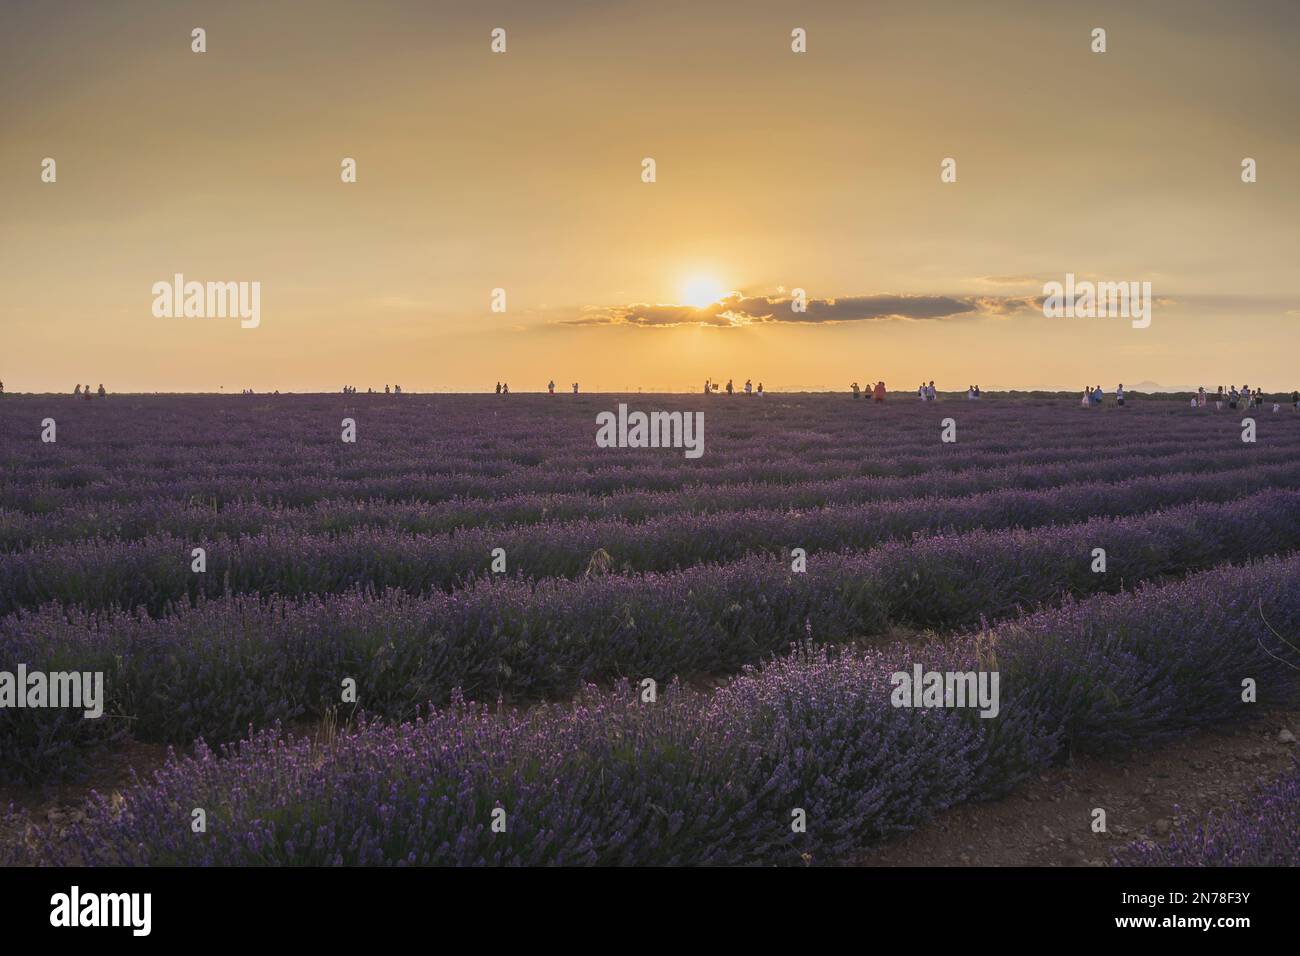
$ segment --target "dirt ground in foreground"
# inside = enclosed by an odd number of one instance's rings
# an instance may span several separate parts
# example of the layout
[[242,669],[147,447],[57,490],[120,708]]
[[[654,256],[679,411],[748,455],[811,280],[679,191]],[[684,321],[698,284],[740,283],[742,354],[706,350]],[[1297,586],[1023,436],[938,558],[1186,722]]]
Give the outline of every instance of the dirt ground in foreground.
[[[1137,752],[1125,757],[1075,759],[1070,766],[1054,768],[1025,783],[1001,800],[960,806],[942,814],[917,830],[864,853],[854,863],[864,866],[1109,866],[1113,851],[1135,840],[1161,841],[1181,819],[1198,819],[1208,812],[1227,809],[1233,800],[1242,800],[1290,766],[1300,734],[1300,710],[1264,712],[1255,720],[1219,730],[1205,731],[1157,750]],[[1106,811],[1107,833],[1092,832],[1092,810],[1099,807]]]

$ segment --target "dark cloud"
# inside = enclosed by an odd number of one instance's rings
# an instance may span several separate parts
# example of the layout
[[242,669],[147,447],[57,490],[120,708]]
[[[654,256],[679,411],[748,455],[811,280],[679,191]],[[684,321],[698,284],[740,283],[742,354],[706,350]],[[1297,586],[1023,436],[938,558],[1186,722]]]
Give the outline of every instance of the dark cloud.
[[988,315],[1001,316],[1036,306],[1039,297],[1020,297],[881,294],[806,300],[806,312],[793,311],[791,297],[748,296],[735,292],[718,302],[702,308],[676,304],[634,304],[584,310],[583,317],[562,321],[566,325],[651,327],[698,326],[726,328],[768,323],[817,324],[888,320],[940,320]]

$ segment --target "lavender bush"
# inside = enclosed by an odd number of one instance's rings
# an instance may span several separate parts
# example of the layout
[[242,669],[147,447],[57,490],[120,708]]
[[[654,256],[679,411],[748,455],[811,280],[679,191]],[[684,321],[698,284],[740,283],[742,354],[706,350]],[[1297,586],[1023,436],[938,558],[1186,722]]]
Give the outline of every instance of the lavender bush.
[[[1272,695],[1296,697],[1295,673],[1263,652],[1261,606],[1275,628],[1300,625],[1299,557],[1224,569],[1129,594],[1103,596],[1026,619],[1010,628],[937,645],[798,654],[745,673],[711,693],[673,686],[653,705],[641,703],[632,685],[583,692],[573,703],[494,712],[458,699],[412,724],[359,726],[328,744],[265,730],[220,758],[202,746],[117,799],[92,798],[86,820],[63,835],[37,830],[24,842],[23,860],[46,863],[135,864],[720,864],[833,862],[958,802],[997,796],[1067,752],[1148,746],[1194,727],[1240,716],[1239,676],[1252,673]],[[996,667],[1002,676],[1001,714],[992,720],[954,709],[916,710],[891,707],[888,675],[916,661],[936,671]],[[207,811],[207,833],[190,832],[190,810]],[[789,824],[794,807],[807,813],[807,833],[795,833]],[[505,833],[490,829],[493,808],[506,811]]]
[[[5,658],[41,668],[54,659],[106,672],[108,720],[129,719],[136,738],[186,743],[198,735],[223,742],[271,721],[317,716],[337,701],[340,679],[356,678],[367,710],[388,718],[408,718],[423,703],[446,701],[457,687],[476,700],[531,699],[569,695],[585,680],[730,672],[787,648],[808,621],[820,640],[844,641],[885,633],[892,624],[958,629],[1071,595],[1118,589],[1121,584],[1281,551],[1300,539],[1300,493],[1275,491],[1225,505],[1192,505],[1146,516],[1027,531],[977,532],[887,545],[872,551],[821,556],[805,574],[793,574],[784,561],[757,558],[663,575],[602,575],[580,581],[477,581],[455,591],[415,597],[359,592],[294,601],[226,597],[154,619],[138,612],[94,614],[50,608],[0,619],[0,647]],[[33,736],[15,734],[0,711],[0,751],[7,767],[36,769],[50,760],[21,746]],[[1098,545],[1114,556],[1106,575],[1091,572],[1089,554]]]

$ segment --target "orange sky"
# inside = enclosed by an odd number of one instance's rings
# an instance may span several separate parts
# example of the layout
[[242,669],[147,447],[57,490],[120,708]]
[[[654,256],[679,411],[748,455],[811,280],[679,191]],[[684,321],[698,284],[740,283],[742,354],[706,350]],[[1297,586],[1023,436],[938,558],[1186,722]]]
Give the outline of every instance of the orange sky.
[[[705,377],[762,380],[769,389],[834,387],[881,378],[904,390],[925,378],[947,388],[1236,383],[1288,390],[1298,385],[1296,275],[1300,6],[1286,3],[960,3],[568,2],[526,3],[25,3],[0,6],[0,288],[0,376],[8,391],[70,391],[75,382],[105,382],[111,390],[330,390],[400,383],[409,391],[489,389],[503,378],[518,392],[581,381],[585,390],[697,389]],[[1158,299],[1148,330],[1119,319],[1048,319],[1032,304],[1045,282],[1069,273],[1106,281],[1149,280]],[[151,286],[180,272],[189,280],[261,282],[261,323],[153,316]],[[693,277],[756,301],[781,301],[797,286],[819,305],[795,323],[784,307],[711,326],[668,322]],[[358,183],[339,182],[342,158],[358,160]],[[1089,32],[1106,28],[1108,52],[1090,53]],[[808,53],[790,52],[792,28],[807,29]],[[507,53],[490,53],[489,32],[506,28]],[[1241,183],[1240,163],[1255,157],[1260,181]],[[939,182],[944,157],[957,159],[957,183]],[[207,29],[207,53],[190,52],[194,26]],[[42,158],[57,160],[57,183],[40,182]],[[642,158],[657,160],[657,182],[641,182]],[[495,287],[507,290],[505,314],[488,309]]]

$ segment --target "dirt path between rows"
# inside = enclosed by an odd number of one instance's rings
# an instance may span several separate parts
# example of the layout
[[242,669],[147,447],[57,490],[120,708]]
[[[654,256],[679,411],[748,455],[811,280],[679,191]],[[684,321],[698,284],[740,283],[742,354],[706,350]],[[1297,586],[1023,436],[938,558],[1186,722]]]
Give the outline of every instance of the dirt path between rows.
[[[1071,765],[1048,770],[1001,800],[956,807],[915,831],[861,855],[856,866],[1108,866],[1112,860],[1112,851],[1135,840],[1163,840],[1172,826],[1184,818],[1199,820],[1206,812],[1227,809],[1233,800],[1245,799],[1288,767],[1297,751],[1295,737],[1300,735],[1300,709],[1264,712],[1255,720],[1219,730],[1206,731],[1163,748],[1110,759],[1075,759]],[[1099,807],[1106,811],[1107,833],[1092,832],[1092,810]]]

